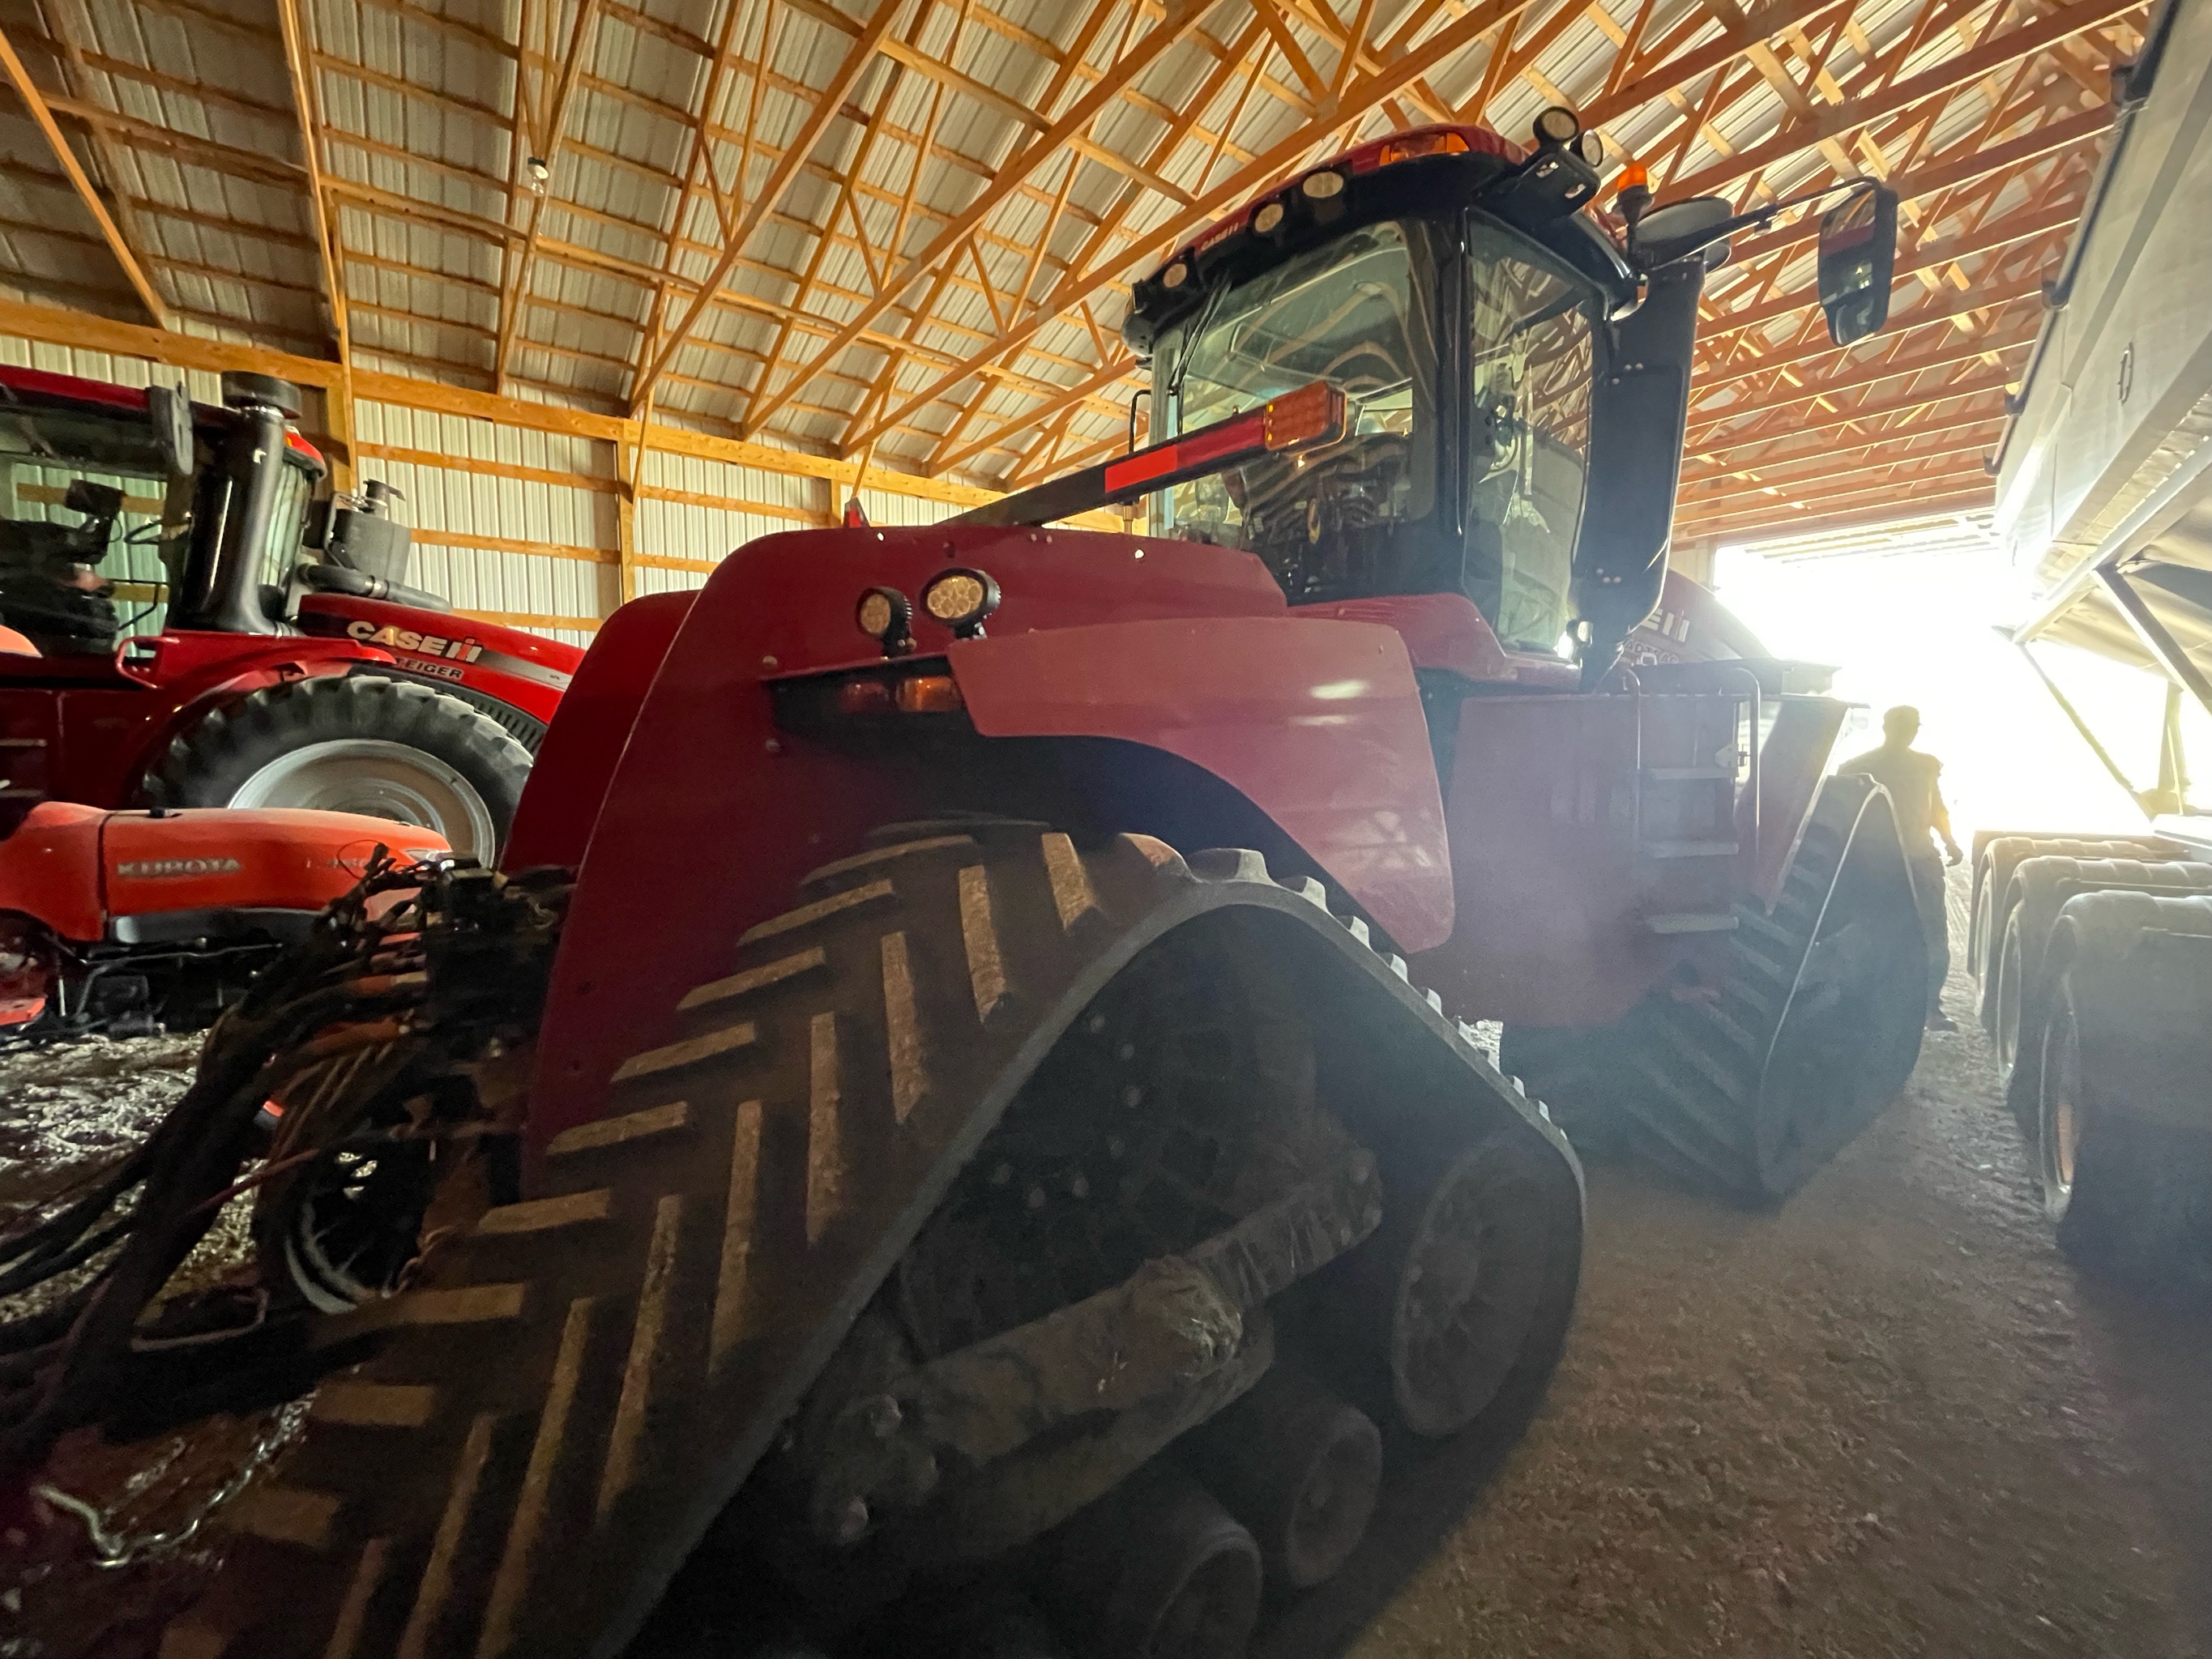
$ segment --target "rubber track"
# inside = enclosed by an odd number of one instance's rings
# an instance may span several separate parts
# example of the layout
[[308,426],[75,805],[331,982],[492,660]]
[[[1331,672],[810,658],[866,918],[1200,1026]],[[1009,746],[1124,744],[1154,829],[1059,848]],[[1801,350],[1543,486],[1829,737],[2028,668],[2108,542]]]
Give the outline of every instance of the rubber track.
[[[1510,1032],[1505,1063],[1527,1066],[1535,1088],[1572,1110],[1569,1124],[1614,1125],[1638,1155],[1691,1184],[1744,1200],[1764,1203],[1787,1194],[1844,1146],[1863,1123],[1836,1124],[1778,1167],[1759,1155],[1763,1071],[1874,785],[1856,777],[1832,777],[1822,785],[1772,910],[1740,901],[1734,908],[1738,927],[1728,938],[1729,958],[1717,999],[1680,1000],[1661,993],[1649,996],[1615,1026],[1585,1034],[1535,1033],[1528,1060],[1517,1060]],[[1609,1060],[1552,1085],[1544,1074],[1569,1048],[1591,1044]]]
[[426,1262],[419,1289],[329,1322],[328,1337],[376,1328],[390,1334],[376,1358],[322,1386],[299,1450],[227,1513],[232,1547],[209,1594],[165,1632],[164,1659],[611,1655],[619,1651],[986,1133],[1060,1034],[1138,950],[1196,915],[1235,906],[1293,917],[1336,977],[1463,1071],[1470,1097],[1500,1103],[1581,1177],[1571,1152],[1540,1107],[1509,1087],[1398,961],[1370,951],[1364,926],[1330,916],[1320,883],[1277,885],[1255,853],[1177,854],[1147,837],[1122,836],[1094,854],[1032,826],[945,834],[884,847],[817,872],[797,908],[747,933],[733,973],[683,998],[681,1036],[618,1067],[607,1115],[555,1138],[526,1201],[489,1213],[470,1237]]

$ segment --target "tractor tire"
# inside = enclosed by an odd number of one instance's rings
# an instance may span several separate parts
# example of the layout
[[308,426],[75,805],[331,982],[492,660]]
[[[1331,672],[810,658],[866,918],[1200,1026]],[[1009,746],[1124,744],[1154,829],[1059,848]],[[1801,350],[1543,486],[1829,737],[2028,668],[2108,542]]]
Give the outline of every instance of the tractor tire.
[[1849,1143],[1897,1097],[1917,1063],[1927,1006],[1928,957],[1917,901],[1886,793],[1868,779],[1838,775],[1824,781],[1773,908],[1739,901],[1724,981],[1704,998],[1656,991],[1612,1027],[1570,1030],[1507,1027],[1499,1060],[1552,1104],[1577,1146],[1619,1146],[1684,1183],[1745,1204],[1768,1205],[1787,1197]]
[[516,810],[531,765],[531,754],[491,720],[457,699],[428,688],[379,678],[325,677],[276,684],[210,712],[175,738],[141,790],[149,803],[164,806],[303,808],[350,811],[428,829],[444,837],[457,854],[494,865]]
[[[617,1068],[605,1117],[562,1130],[540,1147],[523,1196],[428,1256],[402,1293],[328,1321],[319,1342],[380,1334],[375,1357],[321,1386],[298,1450],[228,1512],[228,1553],[208,1594],[168,1627],[164,1659],[614,1656],[704,1539],[701,1578],[739,1585],[803,1645],[835,1656],[916,1626],[895,1615],[947,1587],[979,1605],[1079,1534],[1129,1558],[1115,1583],[1174,1589],[1173,1537],[1097,1526],[1123,1491],[1189,1483],[1168,1444],[1258,1382],[1279,1344],[1305,1370],[1300,1294],[1338,1266],[1356,1280],[1392,1206],[1411,1203],[1442,1277],[1418,1297],[1432,1357],[1492,1329],[1486,1251],[1521,1269],[1507,1353],[1477,1352],[1480,1400],[1452,1441],[1424,1440],[1389,1424],[1377,1524],[1340,1580],[1291,1601],[1306,1612],[1412,1564],[1393,1487],[1427,1516],[1438,1478],[1458,1480],[1524,1428],[1561,1350],[1580,1268],[1581,1173],[1564,1139],[1352,920],[1332,916],[1320,884],[1278,884],[1249,851],[1180,856],[1156,840],[1125,835],[1085,852],[1044,826],[963,823],[906,834],[809,877],[798,907],[747,932],[732,973],[683,997],[672,1040]],[[1160,1329],[1213,1367],[1158,1393],[1157,1338],[1073,1349],[1081,1363],[1013,1364],[1100,1307],[1203,1260],[1241,1287],[1242,1335],[1170,1303]],[[1424,1136],[1510,1176],[1510,1210],[1480,1218],[1457,1213],[1484,1182],[1424,1177],[1452,1203],[1394,1185]],[[1010,1450],[947,1452],[926,1437],[975,1421]],[[973,1395],[943,1393],[949,1374],[996,1379]],[[977,1551],[981,1524],[1002,1527],[1010,1554]],[[1278,1212],[1306,1218],[1266,1238],[1249,1230]],[[1164,1255],[1142,1230],[1180,1216]],[[1244,1616],[1224,1589],[1209,1629]],[[1243,1596],[1260,1569],[1248,1536],[1241,1549]],[[1284,1209],[1322,1192],[1336,1211]],[[915,1446],[947,1457],[916,1476]]]

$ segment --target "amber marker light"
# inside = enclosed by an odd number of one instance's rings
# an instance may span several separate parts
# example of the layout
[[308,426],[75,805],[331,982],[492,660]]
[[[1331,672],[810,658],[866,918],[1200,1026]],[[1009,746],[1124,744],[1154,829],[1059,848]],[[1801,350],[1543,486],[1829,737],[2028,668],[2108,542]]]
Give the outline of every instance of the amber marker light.
[[964,701],[955,680],[947,674],[914,675],[897,681],[895,691],[896,708],[902,714],[939,714],[960,712],[964,707]]
[[1386,142],[1379,150],[1375,166],[1386,167],[1404,161],[1442,154],[1462,154],[1470,149],[1464,135],[1453,131],[1428,131],[1411,134]]

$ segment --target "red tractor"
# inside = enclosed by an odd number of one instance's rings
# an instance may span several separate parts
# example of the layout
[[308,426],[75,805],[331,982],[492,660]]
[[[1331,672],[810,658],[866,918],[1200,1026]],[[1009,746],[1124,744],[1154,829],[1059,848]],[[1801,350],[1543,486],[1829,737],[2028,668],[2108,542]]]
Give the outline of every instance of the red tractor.
[[[128,388],[31,370],[0,368],[0,620],[35,648],[0,652],[0,834],[43,799],[96,805],[314,808],[363,813],[429,829],[465,855],[493,859],[519,800],[532,756],[582,653],[520,631],[455,617],[443,599],[403,585],[410,533],[392,518],[392,493],[374,483],[358,497],[313,500],[327,471],[321,455],[293,429],[301,398],[289,383],[254,374],[225,374],[222,409],[195,404],[172,387]],[[166,604],[160,633],[141,637],[134,625]],[[118,619],[118,591],[141,602],[137,617]]]
[[[549,732],[501,873],[389,869],[215,1036],[188,1103],[196,1160],[141,1195],[116,1262],[39,1368],[10,1360],[0,1444],[21,1470],[70,1423],[155,1417],[209,1393],[163,1388],[131,1322],[250,1157],[271,1153],[258,1231],[271,1277],[227,1395],[266,1398],[331,1366],[290,1457],[232,1508],[227,1565],[166,1638],[169,1655],[614,1655],[645,1625],[716,1653],[1229,1656],[1334,1650],[1523,1427],[1561,1351],[1578,1276],[1583,1188],[1562,1121],[1612,1132],[1702,1186],[1768,1202],[1789,1192],[1893,1097],[1917,1054],[1927,958],[1888,800],[1866,780],[1821,778],[1844,708],[1771,661],[1617,663],[1623,641],[1660,602],[1702,278],[1736,220],[1717,201],[1632,214],[1625,239],[1588,210],[1598,177],[1570,112],[1549,110],[1528,154],[1480,130],[1432,127],[1367,145],[1291,178],[1137,283],[1127,334],[1151,358],[1164,441],[933,527],[800,531],[738,549],[697,593],[641,599],[610,621]],[[1886,197],[1862,187],[1824,225],[1822,289],[1841,338],[1879,324],[1888,290]],[[1089,508],[1148,497],[1149,527],[1113,535],[1050,527]],[[90,1201],[38,1244],[58,1261],[107,1216]],[[301,1260],[328,1237],[372,1238],[342,1279]],[[1477,1042],[1479,1019],[1504,1021],[1510,1079]],[[378,921],[363,906],[380,884],[420,895]],[[316,1176],[316,1148],[346,1148],[356,1179]],[[389,1208],[358,1161],[406,1173]]]

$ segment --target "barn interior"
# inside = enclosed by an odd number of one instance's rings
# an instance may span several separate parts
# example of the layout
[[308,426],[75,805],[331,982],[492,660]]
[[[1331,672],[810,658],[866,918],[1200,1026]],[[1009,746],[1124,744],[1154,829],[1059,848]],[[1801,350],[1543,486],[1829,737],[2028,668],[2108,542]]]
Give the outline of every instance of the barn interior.
[[1212,1659],[2212,1654],[2212,4],[2141,0],[0,0],[0,1654],[29,1659],[627,1655],[631,1659]]

